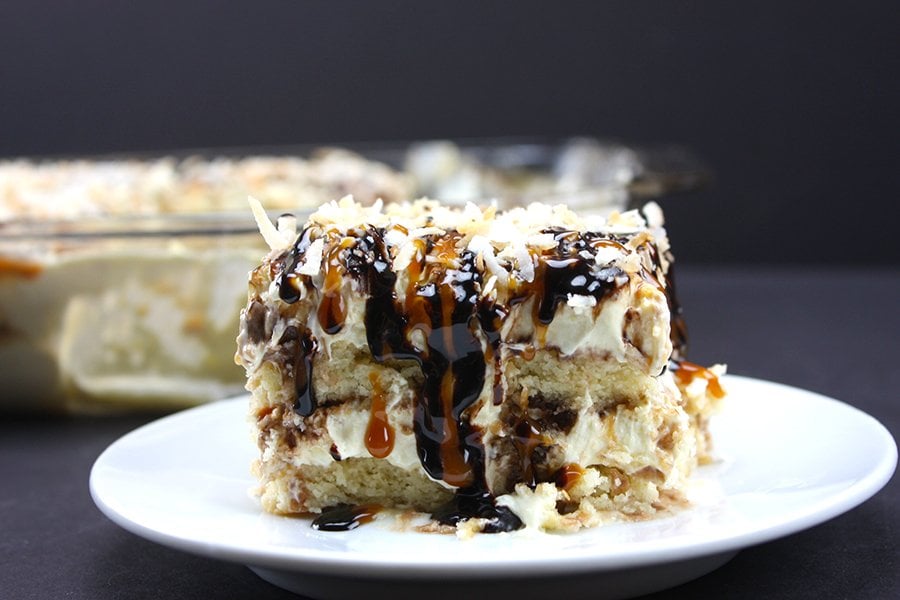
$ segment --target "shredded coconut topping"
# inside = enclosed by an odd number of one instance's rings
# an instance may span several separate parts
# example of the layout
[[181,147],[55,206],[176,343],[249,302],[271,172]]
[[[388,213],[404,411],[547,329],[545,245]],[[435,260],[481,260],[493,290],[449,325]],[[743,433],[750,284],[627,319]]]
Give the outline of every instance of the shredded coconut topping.
[[310,158],[270,156],[207,159],[191,157],[180,160],[169,158],[153,160],[62,160],[52,161],[0,160],[0,222],[18,219],[71,219],[89,217],[170,214],[244,210],[247,194],[259,198],[269,210],[295,210],[311,208],[351,190],[361,201],[369,203],[380,197],[389,200],[405,200],[413,196],[414,182],[409,176],[344,149],[323,149]]
[[[599,236],[610,240],[582,250],[577,255],[596,263],[597,267],[617,267],[627,273],[636,273],[643,267],[653,270],[652,262],[658,260],[668,268],[668,243],[662,226],[662,215],[658,205],[645,210],[646,217],[637,210],[612,214],[606,218],[595,215],[581,217],[563,205],[552,206],[538,203],[499,212],[495,206],[480,207],[470,203],[462,207],[448,207],[428,198],[402,203],[364,205],[345,195],[342,199],[324,204],[312,214],[307,224],[311,229],[312,244],[306,251],[305,261],[299,267],[299,274],[314,275],[320,270],[323,248],[322,237],[353,235],[369,227],[380,229],[391,255],[394,269],[399,272],[421,259],[421,253],[427,242],[453,234],[449,253],[427,254],[426,261],[455,264],[456,256],[467,251],[475,255],[478,266],[492,277],[490,288],[502,291],[513,285],[512,279],[528,283],[535,281],[538,256],[554,253],[562,232],[567,234]],[[296,236],[296,229],[291,222],[277,228],[270,223],[258,205],[254,205],[261,232],[275,252],[288,248]],[[649,261],[640,254],[649,242],[660,255]],[[577,306],[586,301],[575,298],[570,303]],[[656,225],[650,229],[648,219]]]

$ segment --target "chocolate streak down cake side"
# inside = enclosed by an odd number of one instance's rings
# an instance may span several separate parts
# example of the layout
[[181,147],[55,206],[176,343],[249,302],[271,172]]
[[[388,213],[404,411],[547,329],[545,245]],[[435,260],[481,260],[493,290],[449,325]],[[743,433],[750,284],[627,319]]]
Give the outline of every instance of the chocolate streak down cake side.
[[[403,508],[432,514],[432,529],[469,533],[508,531],[527,526],[551,531],[573,530],[615,518],[647,518],[678,504],[691,469],[709,457],[708,417],[724,394],[717,379],[721,366],[708,370],[685,361],[686,337],[671,279],[671,257],[658,206],[602,218],[581,218],[562,206],[533,205],[500,213],[491,208],[450,209],[428,200],[399,205],[363,207],[348,198],[322,206],[298,234],[295,223],[284,217],[276,228],[257,211],[262,231],[273,250],[251,274],[248,304],[242,314],[236,361],[246,369],[260,455],[254,466],[263,509],[278,514],[320,513],[338,516],[319,520],[323,528],[355,525],[354,516],[369,516],[379,507]],[[329,513],[329,509],[347,504],[358,508]]]

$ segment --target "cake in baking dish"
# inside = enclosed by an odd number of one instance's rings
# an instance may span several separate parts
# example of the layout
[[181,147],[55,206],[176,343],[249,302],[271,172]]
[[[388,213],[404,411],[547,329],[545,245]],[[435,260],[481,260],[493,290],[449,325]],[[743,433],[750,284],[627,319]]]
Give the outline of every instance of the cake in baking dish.
[[471,205],[451,209],[432,201],[364,207],[347,198],[321,206],[301,228],[287,216],[273,226],[257,206],[260,228],[272,250],[251,274],[248,303],[243,312],[236,359],[246,370],[260,454],[255,466],[263,509],[278,514],[325,513],[316,521],[323,529],[350,527],[382,507],[409,509],[432,515],[428,528],[466,533],[509,531],[526,526],[551,531],[573,530],[619,517],[646,518],[680,503],[688,475],[709,454],[708,417],[724,394],[718,380],[722,367],[706,369],[685,361],[685,331],[672,285],[671,254],[658,205],[614,215],[581,218],[563,206],[532,205],[503,212]]

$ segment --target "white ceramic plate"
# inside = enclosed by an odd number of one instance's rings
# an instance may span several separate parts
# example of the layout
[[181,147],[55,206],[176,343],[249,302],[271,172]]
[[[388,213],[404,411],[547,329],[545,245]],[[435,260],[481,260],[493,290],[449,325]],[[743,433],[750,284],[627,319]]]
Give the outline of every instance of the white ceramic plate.
[[712,425],[719,463],[699,469],[693,481],[694,506],[673,516],[640,523],[618,523],[565,536],[526,531],[482,536],[463,541],[451,536],[397,531],[379,521],[348,532],[320,532],[312,529],[308,519],[264,515],[248,491],[254,485],[248,466],[256,452],[246,419],[247,397],[217,402],[169,416],[135,430],[112,444],[95,462],[89,483],[95,503],[110,519],[137,535],[184,551],[246,564],[270,582],[314,598],[387,597],[467,598],[516,596],[521,599],[556,594],[596,598],[624,597],[662,589],[698,577],[728,561],[739,549],[797,532],[841,514],[868,499],[888,481],[896,467],[897,447],[887,430],[873,418],[841,402],[799,389],[753,379],[729,376],[725,380],[729,395]]

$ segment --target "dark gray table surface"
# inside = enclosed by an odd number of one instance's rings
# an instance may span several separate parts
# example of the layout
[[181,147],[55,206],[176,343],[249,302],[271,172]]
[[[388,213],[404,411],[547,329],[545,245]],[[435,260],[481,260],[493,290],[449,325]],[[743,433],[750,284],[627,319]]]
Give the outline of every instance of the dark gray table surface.
[[[102,418],[4,418],[0,432],[0,598],[253,598],[268,599],[295,597],[259,579],[244,566],[185,554],[144,540],[117,527],[95,508],[88,493],[88,474],[93,461],[107,445],[126,432],[155,418],[146,415]],[[877,418],[896,436],[900,428],[900,269],[869,270],[849,267],[706,268],[685,266],[678,271],[678,287],[691,333],[691,358],[697,362],[727,362],[732,373],[768,379],[816,391],[852,404]],[[646,598],[900,598],[900,487],[896,475],[880,493],[859,507],[831,521],[792,536],[744,550],[722,568],[689,584]]]

